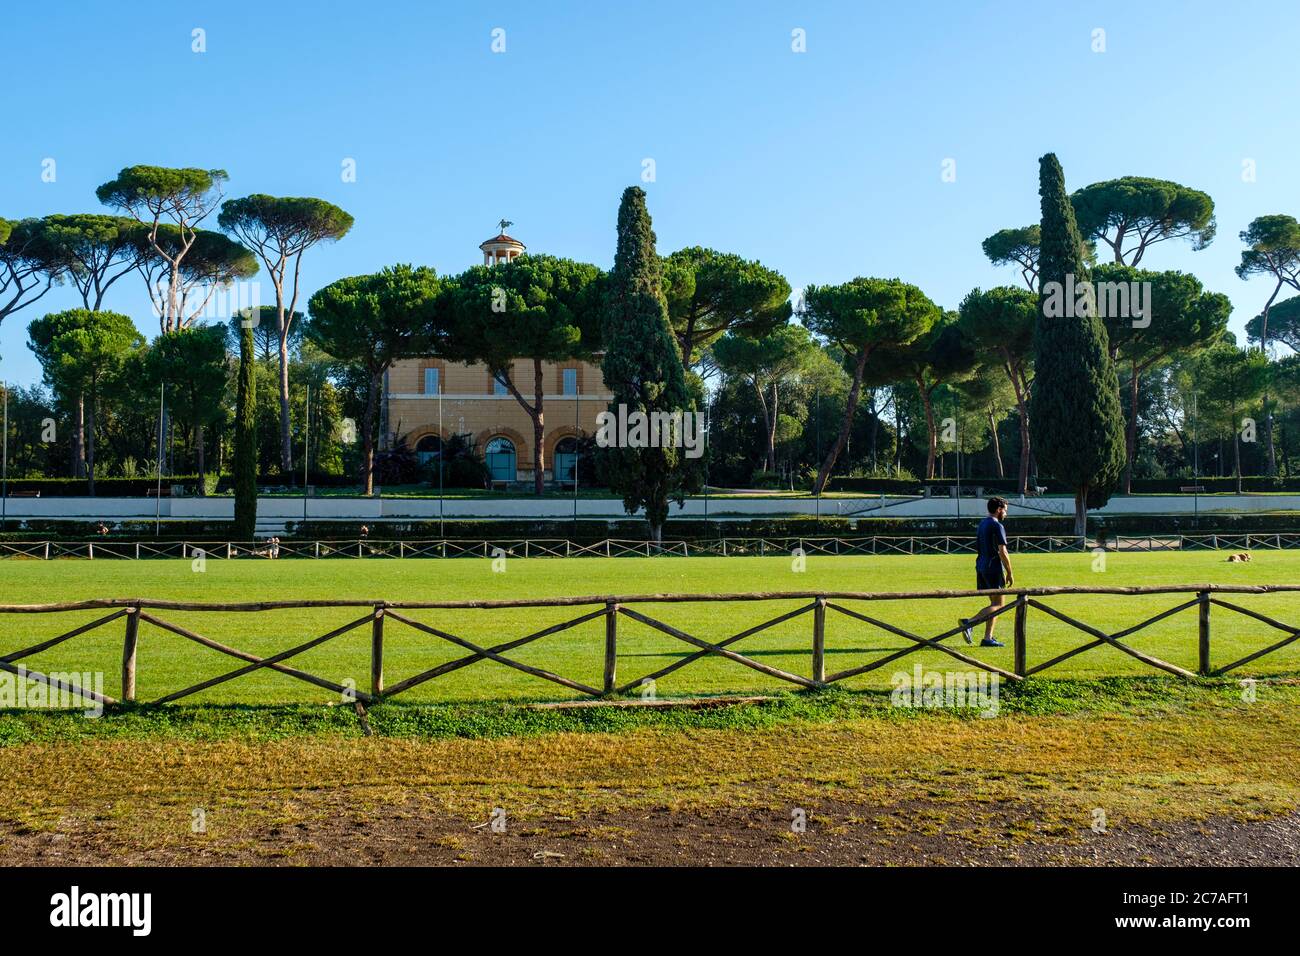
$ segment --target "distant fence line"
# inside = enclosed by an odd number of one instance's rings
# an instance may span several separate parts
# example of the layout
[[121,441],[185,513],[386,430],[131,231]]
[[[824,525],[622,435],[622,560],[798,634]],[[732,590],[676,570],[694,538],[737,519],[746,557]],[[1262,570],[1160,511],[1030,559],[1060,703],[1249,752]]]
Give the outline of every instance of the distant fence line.
[[[672,557],[814,555],[956,554],[976,553],[974,535],[949,536],[731,537],[656,542],[631,539],[606,539],[590,542],[546,538],[460,539],[401,540],[397,539],[293,540],[245,542],[163,541],[68,541],[0,542],[0,558],[57,559],[186,559],[200,556],[217,559],[268,558],[326,559],[338,558],[649,557]],[[1015,553],[1087,552],[1102,547],[1109,551],[1283,550],[1300,548],[1300,533],[1221,533],[1193,535],[1091,537],[1082,539],[1072,535],[1010,535],[1010,550]]]
[[[423,602],[391,602],[380,600],[310,600],[231,603],[209,603],[131,598],[30,605],[0,605],[0,614],[24,615],[109,610],[104,616],[0,657],[0,669],[106,705],[137,700],[137,657],[142,623],[243,661],[243,666],[151,700],[154,704],[168,703],[267,668],[338,694],[346,701],[374,703],[483,660],[499,664],[591,697],[606,698],[631,693],[706,656],[719,656],[782,681],[813,690],[881,668],[919,650],[939,651],[969,666],[1018,682],[1089,650],[1107,645],[1153,668],[1181,677],[1220,676],[1284,647],[1300,638],[1300,628],[1222,599],[1221,594],[1300,593],[1300,585],[1163,585],[1131,587],[1046,587],[1001,590],[1013,600],[996,609],[988,608],[969,622],[974,626],[1007,612],[1014,616],[1014,664],[1011,672],[942,643],[962,631],[962,624],[928,638],[880,619],[847,603],[954,599],[986,597],[990,591],[867,592],[815,591],[712,594],[654,594],[536,599]],[[358,618],[265,658],[231,647],[161,617],[161,612],[258,613],[311,608],[363,609]],[[124,618],[125,634],[121,659],[121,701],[59,677],[29,670],[16,662]],[[411,616],[419,610],[488,611],[507,608],[586,608],[577,617],[486,647]],[[603,619],[603,677],[598,688],[507,656],[508,651],[597,619]],[[800,605],[714,643],[633,607],[657,604],[697,604],[796,601]],[[1132,626],[1109,633],[1047,605],[1043,599],[1064,595],[1167,595],[1186,595],[1187,599]],[[284,661],[367,624],[370,630],[370,692],[289,666]],[[863,664],[826,673],[826,619],[829,611],[908,640],[910,644]],[[385,624],[388,620],[469,652],[386,686],[384,671]],[[731,647],[745,638],[807,614],[812,614],[809,675],[793,673],[739,653]],[[655,671],[619,682],[619,623],[626,618],[691,646],[693,652]],[[1192,607],[1198,610],[1196,673],[1138,650],[1121,640]],[[1211,660],[1211,608],[1215,606],[1259,621],[1285,633],[1286,638],[1216,668]],[[1037,664],[1029,665],[1029,609],[1035,609],[1078,630],[1092,640]]]

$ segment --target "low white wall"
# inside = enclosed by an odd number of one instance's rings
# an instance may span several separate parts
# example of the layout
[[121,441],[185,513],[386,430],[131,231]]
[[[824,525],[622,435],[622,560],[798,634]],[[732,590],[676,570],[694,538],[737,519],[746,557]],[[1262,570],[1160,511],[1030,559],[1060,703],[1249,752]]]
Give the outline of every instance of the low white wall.
[[[982,499],[842,499],[710,499],[694,498],[670,509],[673,516],[747,518],[818,514],[828,517],[932,517],[981,516],[984,512]],[[44,497],[40,498],[9,498],[5,504],[9,519],[41,518],[95,521],[104,520],[153,519],[155,512],[168,519],[232,519],[233,499],[228,497],[163,499],[133,498]],[[1145,496],[1117,497],[1093,514],[1192,514],[1197,508],[1204,513],[1300,511],[1300,495],[1204,496],[1197,502],[1192,496]],[[306,514],[311,520],[437,520],[441,510],[437,499],[347,497],[308,499]],[[441,512],[448,518],[565,518],[574,515],[573,501],[564,499],[500,498],[445,499]],[[259,499],[258,522],[299,521],[304,516],[303,498],[266,497]],[[1072,515],[1073,502],[1062,498],[1029,498],[1022,504],[1013,498],[1010,516]],[[626,517],[620,500],[578,499],[578,517],[616,519]]]

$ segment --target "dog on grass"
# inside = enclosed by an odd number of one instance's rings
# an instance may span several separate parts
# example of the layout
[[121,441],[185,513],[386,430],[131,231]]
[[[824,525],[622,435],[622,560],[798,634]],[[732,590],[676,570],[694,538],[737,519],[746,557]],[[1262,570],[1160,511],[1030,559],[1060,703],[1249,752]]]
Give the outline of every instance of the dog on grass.
[[1245,552],[1230,555],[1227,560],[1230,563],[1244,563],[1249,562],[1253,559],[1250,554]]

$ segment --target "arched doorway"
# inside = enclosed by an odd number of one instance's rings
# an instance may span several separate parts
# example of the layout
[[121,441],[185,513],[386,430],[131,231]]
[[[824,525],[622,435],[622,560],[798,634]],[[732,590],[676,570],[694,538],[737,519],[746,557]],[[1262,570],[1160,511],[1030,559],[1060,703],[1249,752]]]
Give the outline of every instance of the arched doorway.
[[486,446],[485,459],[492,482],[513,482],[517,480],[516,457],[515,445],[509,439],[502,436],[498,436],[491,439]]
[[442,439],[436,435],[426,435],[419,439],[414,450],[418,459],[422,465],[436,464],[441,455],[442,449]]
[[558,482],[574,482],[578,451],[578,443],[572,436],[563,438],[556,444],[553,456],[553,470],[554,480]]

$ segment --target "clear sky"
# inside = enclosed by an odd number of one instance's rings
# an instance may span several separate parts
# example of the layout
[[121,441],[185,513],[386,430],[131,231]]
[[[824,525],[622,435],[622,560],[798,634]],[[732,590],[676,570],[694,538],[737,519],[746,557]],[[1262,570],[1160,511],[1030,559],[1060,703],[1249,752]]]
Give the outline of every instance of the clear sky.
[[[993,231],[1038,220],[1037,158],[1056,151],[1071,189],[1124,174],[1169,178],[1209,192],[1216,202],[1219,238],[1204,252],[1174,241],[1150,249],[1144,267],[1188,269],[1233,300],[1237,332],[1272,291],[1266,280],[1237,280],[1241,228],[1260,213],[1300,213],[1300,125],[1295,118],[1297,9],[1292,0],[1235,3],[1156,0],[1093,3],[863,2],[621,2],[617,3],[255,2],[65,2],[7,4],[0,21],[7,79],[0,91],[0,217],[101,210],[93,189],[130,164],[226,168],[228,193],[319,196],[339,204],[357,218],[350,236],[305,258],[305,293],[338,278],[405,261],[455,273],[479,261],[478,245],[504,216],[528,249],[611,265],[618,196],[653,158],[656,177],[646,188],[662,254],[695,243],[756,258],[784,273],[795,288],[865,275],[905,278],[951,309],[971,287],[1020,282],[1017,271],[991,267],[979,245]],[[24,330],[32,317],[79,303],[67,287],[0,323],[0,375],[23,385],[40,379]],[[150,337],[158,331],[138,276],[115,285],[104,307],[129,313]],[[207,53],[191,52],[193,29],[206,30]],[[806,32],[806,53],[791,52],[794,29]],[[342,182],[342,163],[355,159],[357,182]],[[56,181],[42,182],[42,161],[55,159]],[[956,182],[941,180],[944,160],[956,160]],[[505,30],[505,53],[491,51],[495,28]],[[1257,181],[1243,182],[1242,163],[1254,159]],[[1105,53],[1092,52],[1096,28],[1105,30]]]

